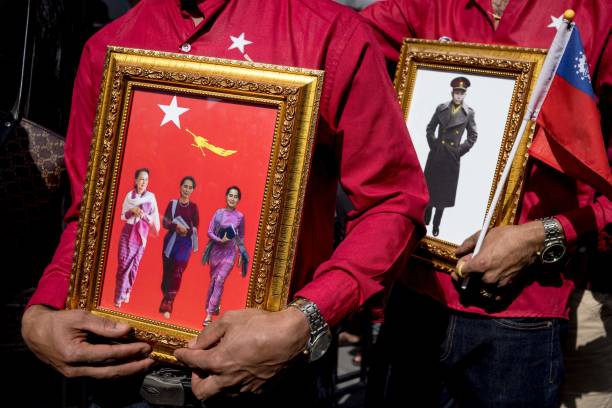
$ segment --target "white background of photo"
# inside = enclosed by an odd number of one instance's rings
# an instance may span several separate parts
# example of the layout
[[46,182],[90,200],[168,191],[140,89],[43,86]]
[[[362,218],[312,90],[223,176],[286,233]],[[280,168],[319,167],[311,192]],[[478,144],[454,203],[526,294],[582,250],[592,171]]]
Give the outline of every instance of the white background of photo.
[[[481,228],[489,197],[511,101],[515,80],[482,75],[476,75],[458,71],[446,72],[427,69],[418,69],[409,114],[406,122],[422,168],[424,168],[429,151],[429,147],[426,138],[426,128],[439,104],[450,101],[452,89],[449,84],[454,77],[463,76],[469,79],[471,84],[467,91],[464,102],[475,110],[475,120],[478,138],[470,151],[462,157],[455,206],[445,209],[440,226],[440,233],[437,238],[460,245],[467,237]],[[427,227],[427,235],[432,236],[433,213],[432,219]],[[460,141],[464,142],[467,136],[467,128]]]

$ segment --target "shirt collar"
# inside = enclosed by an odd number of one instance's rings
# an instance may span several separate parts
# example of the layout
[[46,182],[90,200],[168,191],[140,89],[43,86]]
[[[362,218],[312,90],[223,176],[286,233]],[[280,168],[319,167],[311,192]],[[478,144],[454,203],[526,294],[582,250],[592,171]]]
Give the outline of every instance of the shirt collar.
[[[229,0],[195,0],[197,5],[197,6],[204,16],[206,13],[210,8],[209,6],[211,2],[216,4],[221,3],[221,4],[229,2]],[[173,3],[178,9],[182,14],[187,14],[185,10],[183,9],[182,4],[184,0],[172,0]]]

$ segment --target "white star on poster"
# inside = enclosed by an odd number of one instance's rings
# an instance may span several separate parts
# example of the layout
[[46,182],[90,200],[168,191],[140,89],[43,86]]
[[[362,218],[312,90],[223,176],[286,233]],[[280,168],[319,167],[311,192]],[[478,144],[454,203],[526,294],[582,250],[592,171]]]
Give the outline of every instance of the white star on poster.
[[558,30],[561,26],[563,23],[563,14],[558,17],[550,16],[551,18],[551,23],[546,27],[550,28],[554,28]]
[[241,36],[235,37],[230,35],[230,38],[232,42],[232,45],[227,50],[231,50],[235,48],[239,49],[242,54],[246,53],[245,52],[245,46],[248,45],[252,44],[253,42],[246,39],[245,38],[245,34],[244,32],[239,35]]
[[179,116],[189,110],[189,108],[182,108],[177,105],[177,99],[174,95],[171,104],[167,105],[158,104],[159,108],[164,112],[164,117],[160,125],[161,126],[169,122],[173,122],[179,129],[181,128]]

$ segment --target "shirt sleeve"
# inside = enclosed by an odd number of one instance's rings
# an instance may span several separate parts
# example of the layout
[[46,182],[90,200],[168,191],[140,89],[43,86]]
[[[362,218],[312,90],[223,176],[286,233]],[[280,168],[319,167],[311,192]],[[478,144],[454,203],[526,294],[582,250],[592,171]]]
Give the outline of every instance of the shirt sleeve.
[[393,276],[409,251],[424,234],[423,213],[428,198],[423,175],[405,125],[401,109],[388,76],[380,49],[367,26],[358,20],[353,29],[345,28],[346,41],[338,56],[329,58],[330,62],[326,68],[326,80],[331,88],[328,97],[322,104],[321,114],[341,141],[340,183],[354,207],[348,215],[346,237],[336,249],[329,260],[321,264],[315,272],[313,280],[297,292],[296,296],[307,298],[316,303],[327,322],[332,326],[362,305],[368,299],[382,290],[383,284]]
[[360,12],[374,31],[374,35],[378,43],[382,48],[385,58],[390,66],[397,64],[403,39],[407,37],[414,37],[415,30],[409,16],[406,11],[410,12],[409,8],[404,9],[394,0],[377,1]]
[[82,54],[73,89],[71,114],[66,139],[64,156],[71,187],[72,203],[65,217],[66,227],[63,232],[58,246],[51,262],[45,270],[28,305],[41,304],[58,309],[64,308],[68,293],[69,282],[76,238],[79,214],[85,180],[96,111],[99,78],[94,78],[91,68],[91,49],[87,44]]
[[163,218],[162,219],[162,223],[163,227],[171,232],[177,231],[176,230],[176,225],[173,221],[172,210],[173,201],[171,200],[166,207]]
[[208,237],[212,240],[219,243],[222,242],[222,238],[218,237],[215,233],[216,227],[217,227],[216,223],[217,215],[220,211],[218,209],[213,215],[213,216],[210,221],[208,229]]

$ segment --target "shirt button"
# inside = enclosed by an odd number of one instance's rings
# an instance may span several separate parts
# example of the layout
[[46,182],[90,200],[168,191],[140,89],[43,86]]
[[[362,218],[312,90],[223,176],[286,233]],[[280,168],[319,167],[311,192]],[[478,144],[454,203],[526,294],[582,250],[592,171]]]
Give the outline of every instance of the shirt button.
[[187,53],[191,51],[191,45],[188,43],[183,43],[180,48],[183,52]]

